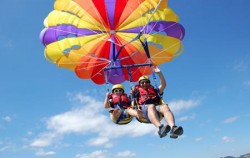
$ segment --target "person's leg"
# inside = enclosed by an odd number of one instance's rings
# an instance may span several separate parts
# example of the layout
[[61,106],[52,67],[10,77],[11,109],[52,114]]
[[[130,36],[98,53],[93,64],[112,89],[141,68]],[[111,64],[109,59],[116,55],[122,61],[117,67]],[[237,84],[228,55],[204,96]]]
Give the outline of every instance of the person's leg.
[[160,113],[162,113],[163,114],[166,121],[169,125],[171,127],[171,131],[170,136],[172,138],[179,138],[177,137],[183,134],[183,128],[180,126],[175,126],[175,121],[174,116],[169,107],[167,106],[169,105],[163,104],[165,105],[160,105]]
[[148,105],[147,106],[147,111],[148,117],[151,122],[155,127],[159,128],[161,125],[160,121],[159,120],[159,116],[158,118],[157,112],[155,106],[156,105],[150,104]]
[[127,111],[129,115],[136,117],[139,119],[143,117],[143,112],[140,110],[136,110],[132,108],[128,108]]
[[158,133],[160,137],[161,138],[165,137],[170,130],[170,126],[166,125],[168,126],[165,126],[162,124],[161,123],[158,116],[156,108],[154,104],[150,104],[149,106],[148,104],[147,111],[147,112],[149,119],[154,126],[158,128],[159,128]]
[[113,111],[112,115],[114,120],[117,120],[121,114],[121,113],[120,109],[116,108],[113,110]]
[[175,119],[173,114],[168,106],[169,105],[164,104],[163,105],[159,105],[160,107],[160,111],[159,111],[162,115],[163,113],[164,118],[169,126],[172,128],[175,124]]

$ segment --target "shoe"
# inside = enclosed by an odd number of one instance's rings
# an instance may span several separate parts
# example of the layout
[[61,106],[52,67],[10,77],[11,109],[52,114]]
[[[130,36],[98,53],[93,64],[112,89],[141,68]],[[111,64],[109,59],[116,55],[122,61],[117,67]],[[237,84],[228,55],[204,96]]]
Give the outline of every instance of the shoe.
[[183,128],[180,126],[173,126],[170,133],[170,138],[177,139],[175,138],[179,138],[177,137],[183,134]]
[[159,133],[160,138],[161,138],[165,137],[170,130],[171,129],[169,125],[164,126],[163,123],[159,128],[158,135]]

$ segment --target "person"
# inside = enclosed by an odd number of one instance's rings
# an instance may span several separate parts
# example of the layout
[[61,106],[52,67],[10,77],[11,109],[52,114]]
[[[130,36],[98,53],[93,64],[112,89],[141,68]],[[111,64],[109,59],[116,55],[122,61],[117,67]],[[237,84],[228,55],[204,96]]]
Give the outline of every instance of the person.
[[[111,94],[107,92],[106,95],[104,102],[104,107],[107,108],[112,108],[111,113],[111,118],[113,121],[114,122],[118,124],[123,124],[122,121],[123,119],[128,119],[128,121],[126,123],[130,122],[132,119],[133,118],[129,119],[131,116],[134,117],[140,118],[143,114],[136,110],[131,107],[131,103],[130,99],[124,91],[124,87],[120,84],[115,84],[117,85],[113,85],[112,90],[112,94]],[[118,122],[120,122],[121,120],[121,123]]]
[[[162,73],[158,67],[154,67],[154,72],[159,76],[160,82],[158,89],[157,89],[150,84],[150,80],[148,76],[141,76],[138,81],[139,84],[134,87],[133,86],[132,93],[133,93],[137,103],[139,107],[145,106],[147,116],[149,120],[155,127],[159,128],[158,133],[160,137],[161,138],[166,136],[169,131],[170,131],[170,137],[173,138],[179,138],[177,137],[183,134],[183,128],[180,126],[176,126],[174,116],[167,104],[164,104],[166,103],[160,105],[161,97],[158,95],[162,95],[166,86],[166,82],[164,77]],[[165,126],[161,123],[157,114],[158,111],[161,115],[162,114],[168,125]]]

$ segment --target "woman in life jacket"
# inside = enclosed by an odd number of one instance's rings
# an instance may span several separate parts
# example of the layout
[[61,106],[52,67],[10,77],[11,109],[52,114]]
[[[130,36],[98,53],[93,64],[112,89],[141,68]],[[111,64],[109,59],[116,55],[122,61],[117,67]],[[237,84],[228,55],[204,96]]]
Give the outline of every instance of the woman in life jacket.
[[[161,138],[166,136],[169,131],[171,131],[170,133],[170,137],[173,138],[179,138],[177,137],[183,134],[183,128],[180,126],[176,126],[174,116],[167,104],[163,103],[162,105],[161,101],[161,97],[160,97],[163,93],[166,86],[166,82],[164,77],[162,73],[158,67],[156,67],[155,69],[154,67],[154,72],[159,76],[160,82],[158,89],[156,89],[150,84],[150,80],[148,76],[143,76],[139,78],[138,82],[139,84],[134,87],[133,88],[132,93],[133,93],[137,103],[140,108],[144,107],[145,111],[144,112],[147,116],[149,120],[155,127],[159,128],[158,133],[160,137]],[[163,115],[168,125],[164,126],[165,125],[161,124],[160,120],[157,114],[158,112]]]
[[140,118],[142,114],[139,113],[131,107],[131,103],[130,99],[124,91],[124,87],[120,84],[117,84],[112,87],[112,93],[106,93],[106,97],[104,103],[104,107],[106,108],[110,108],[110,116],[112,121],[118,124],[126,124],[132,121],[132,118],[135,117]]

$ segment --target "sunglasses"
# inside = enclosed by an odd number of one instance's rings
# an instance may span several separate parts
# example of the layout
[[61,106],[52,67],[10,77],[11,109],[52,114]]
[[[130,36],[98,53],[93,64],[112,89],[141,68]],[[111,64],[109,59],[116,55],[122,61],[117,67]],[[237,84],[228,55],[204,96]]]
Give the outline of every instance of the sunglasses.
[[148,84],[150,82],[148,81],[141,81],[140,84]]
[[115,89],[114,92],[123,92],[123,90],[121,89]]

